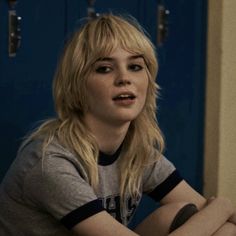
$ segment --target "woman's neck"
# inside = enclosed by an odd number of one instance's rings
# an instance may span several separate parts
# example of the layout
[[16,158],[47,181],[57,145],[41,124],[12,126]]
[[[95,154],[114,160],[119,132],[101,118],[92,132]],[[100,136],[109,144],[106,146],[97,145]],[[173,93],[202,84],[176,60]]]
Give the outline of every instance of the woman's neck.
[[131,122],[127,122],[122,124],[117,125],[106,123],[103,122],[97,119],[93,119],[92,117],[86,117],[85,122],[88,127],[92,133],[94,135],[98,145],[99,146],[99,150],[107,154],[111,154],[115,153],[122,143],[127,133],[130,123]]

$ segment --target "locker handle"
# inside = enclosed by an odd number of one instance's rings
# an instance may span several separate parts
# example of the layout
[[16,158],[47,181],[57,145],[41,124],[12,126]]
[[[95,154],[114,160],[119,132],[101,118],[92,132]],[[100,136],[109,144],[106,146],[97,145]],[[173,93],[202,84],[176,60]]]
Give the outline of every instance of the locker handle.
[[20,28],[21,17],[17,15],[15,10],[9,10],[9,16],[8,14],[9,20],[9,27],[8,38],[9,44],[8,48],[9,56],[11,57],[15,57],[17,51],[20,46],[21,42],[21,26]]
[[165,4],[160,4],[158,5],[157,14],[157,45],[159,46],[163,46],[164,43],[167,38],[169,29],[169,17],[170,11],[163,5]]

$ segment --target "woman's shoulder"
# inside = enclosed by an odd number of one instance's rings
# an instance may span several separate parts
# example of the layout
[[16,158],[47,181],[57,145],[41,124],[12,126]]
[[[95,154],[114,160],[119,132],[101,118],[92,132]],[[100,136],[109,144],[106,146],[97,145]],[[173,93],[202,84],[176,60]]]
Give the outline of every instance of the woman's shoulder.
[[45,174],[45,176],[54,172],[61,169],[73,171],[76,170],[80,172],[84,172],[84,168],[80,158],[76,154],[72,152],[67,148],[55,137],[49,140],[48,141],[46,137],[40,136],[30,139],[26,140],[22,145],[18,153],[18,158],[19,162],[23,163],[28,163],[27,166],[30,166],[29,171],[37,169]]
[[67,158],[75,158],[75,155],[60,143],[56,137],[50,139],[49,141],[47,137],[41,135],[36,137],[26,139],[22,144],[19,149],[18,154],[18,156],[37,156],[40,160],[42,157],[45,161],[46,160],[52,156],[55,156]]

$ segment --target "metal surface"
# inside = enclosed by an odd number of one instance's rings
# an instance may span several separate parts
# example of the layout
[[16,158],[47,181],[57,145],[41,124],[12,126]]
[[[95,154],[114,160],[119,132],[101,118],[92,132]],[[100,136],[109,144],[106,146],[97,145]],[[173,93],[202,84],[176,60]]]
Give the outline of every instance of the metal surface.
[[168,35],[168,31],[169,29],[168,24],[168,20],[170,12],[163,4],[159,4],[158,6],[158,10],[157,17],[158,15],[157,24],[157,42],[158,46],[163,46],[163,44],[165,41]]
[[21,17],[17,15],[15,10],[9,10],[8,15],[9,24],[8,35],[8,47],[9,57],[15,57],[16,55],[16,53],[20,46],[21,42],[21,29],[20,27]]

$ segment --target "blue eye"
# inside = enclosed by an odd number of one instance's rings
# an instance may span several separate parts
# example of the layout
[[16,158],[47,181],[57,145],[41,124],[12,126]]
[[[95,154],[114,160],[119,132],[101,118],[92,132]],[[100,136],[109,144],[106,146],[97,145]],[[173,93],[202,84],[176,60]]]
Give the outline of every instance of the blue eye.
[[138,71],[141,71],[143,68],[143,66],[136,64],[131,64],[133,65],[129,65],[129,70],[136,71],[134,72]]
[[105,74],[110,72],[111,70],[112,72],[112,68],[111,68],[107,66],[98,66],[100,67],[96,68],[96,72],[99,73]]

